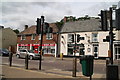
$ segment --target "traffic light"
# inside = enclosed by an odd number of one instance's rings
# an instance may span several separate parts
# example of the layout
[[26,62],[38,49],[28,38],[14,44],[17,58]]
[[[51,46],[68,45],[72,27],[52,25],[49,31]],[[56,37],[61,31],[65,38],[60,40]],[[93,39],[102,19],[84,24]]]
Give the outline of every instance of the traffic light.
[[100,14],[101,18],[101,27],[103,31],[107,31],[108,30],[107,17],[107,11],[102,11],[101,9],[101,16]]
[[73,44],[74,40],[74,34],[72,34],[71,37],[71,41]]
[[41,33],[41,19],[37,18],[37,22],[36,29],[36,33],[39,34]]
[[113,40],[113,41],[117,40],[115,38],[115,36],[116,38],[115,33],[112,34]]
[[106,36],[106,39],[103,39],[103,42],[109,42],[110,40],[110,36]]
[[47,33],[48,27],[49,29],[49,24],[48,23],[44,23],[43,29],[43,33]]
[[81,39],[80,35],[78,33],[77,35],[77,41],[78,43]]
[[47,33],[52,33],[53,31],[54,30],[50,27],[47,28]]

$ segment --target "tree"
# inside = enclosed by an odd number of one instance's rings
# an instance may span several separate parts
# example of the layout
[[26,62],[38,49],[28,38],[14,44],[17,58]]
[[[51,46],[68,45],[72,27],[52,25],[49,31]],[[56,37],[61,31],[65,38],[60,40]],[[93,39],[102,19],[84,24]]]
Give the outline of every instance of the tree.
[[59,30],[61,29],[64,23],[62,20],[59,22],[54,23],[56,24]]
[[14,29],[16,30],[12,30],[17,34],[19,34],[19,30],[18,29]]

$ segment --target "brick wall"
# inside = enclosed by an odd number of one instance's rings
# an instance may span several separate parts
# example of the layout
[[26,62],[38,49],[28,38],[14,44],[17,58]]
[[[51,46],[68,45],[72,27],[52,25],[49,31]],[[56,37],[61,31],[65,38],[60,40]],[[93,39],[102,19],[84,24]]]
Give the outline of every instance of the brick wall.
[[[31,44],[40,43],[39,36],[37,36],[36,35],[35,40],[31,40],[31,36],[26,36],[26,39],[25,40],[21,40],[21,36],[18,36],[17,41],[18,44]],[[57,43],[57,34],[53,34],[53,39],[52,40],[48,40],[46,39],[46,35],[43,35],[43,44],[53,44]]]

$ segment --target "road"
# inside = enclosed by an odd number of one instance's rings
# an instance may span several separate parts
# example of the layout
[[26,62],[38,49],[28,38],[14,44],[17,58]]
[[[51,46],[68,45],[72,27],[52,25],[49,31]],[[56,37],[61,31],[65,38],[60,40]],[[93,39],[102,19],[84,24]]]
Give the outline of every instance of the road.
[[[6,57],[2,57],[2,72],[4,76],[5,74],[5,77],[19,77],[18,73],[23,77],[27,77],[32,78],[36,77],[38,78],[47,77],[51,78],[52,77],[72,77],[73,63],[73,58],[64,58],[62,61],[60,58],[48,57],[43,57],[42,64],[42,70],[38,70],[39,68],[39,60],[29,60],[28,70],[26,72],[25,65],[25,59],[20,59],[16,58],[15,54],[13,57],[12,67],[11,68],[7,65],[9,65],[8,59],[10,58]],[[105,79],[106,75],[106,60],[94,60],[94,70],[93,77],[94,79],[98,78]],[[83,77],[83,78],[86,77],[82,75],[82,70],[80,62],[79,64],[79,59],[77,59],[77,74],[76,76],[80,78]],[[119,74],[120,72],[120,61],[119,63]],[[118,64],[117,60],[115,63],[116,64]],[[11,74],[11,73],[12,70],[12,73],[15,73],[13,74]],[[39,75],[43,75],[44,76],[39,76]],[[47,75],[50,74],[49,76]],[[8,72],[9,70],[9,74]],[[120,77],[120,74],[119,75]],[[17,76],[14,76],[15,75]]]
[[[42,70],[47,70],[45,71],[54,70],[52,69],[56,70],[54,69],[65,71],[71,71],[72,73],[73,63],[73,59],[71,58],[66,58],[62,60],[60,58],[48,57],[43,57],[42,64]],[[106,72],[106,65],[105,60],[95,60],[94,63],[94,73],[105,74]],[[23,67],[24,69],[25,63],[25,59],[20,59],[16,58],[15,54],[13,57],[13,62],[14,66],[21,67]],[[29,67],[28,68],[32,70],[38,70],[39,66],[39,60],[29,60]],[[2,57],[2,64],[4,65],[8,64],[8,57]],[[82,70],[81,65],[79,62],[79,59],[77,59],[77,72],[81,72],[81,68]]]

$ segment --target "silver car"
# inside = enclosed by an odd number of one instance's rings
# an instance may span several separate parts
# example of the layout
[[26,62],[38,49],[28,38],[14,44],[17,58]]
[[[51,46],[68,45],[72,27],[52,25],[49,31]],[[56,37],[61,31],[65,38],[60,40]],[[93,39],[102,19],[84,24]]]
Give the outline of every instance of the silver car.
[[40,58],[40,54],[36,53],[35,53],[31,50],[23,49],[25,50],[21,50],[17,51],[16,56],[18,58],[25,58],[26,54],[28,54],[29,58],[29,59],[33,60],[32,59]]

